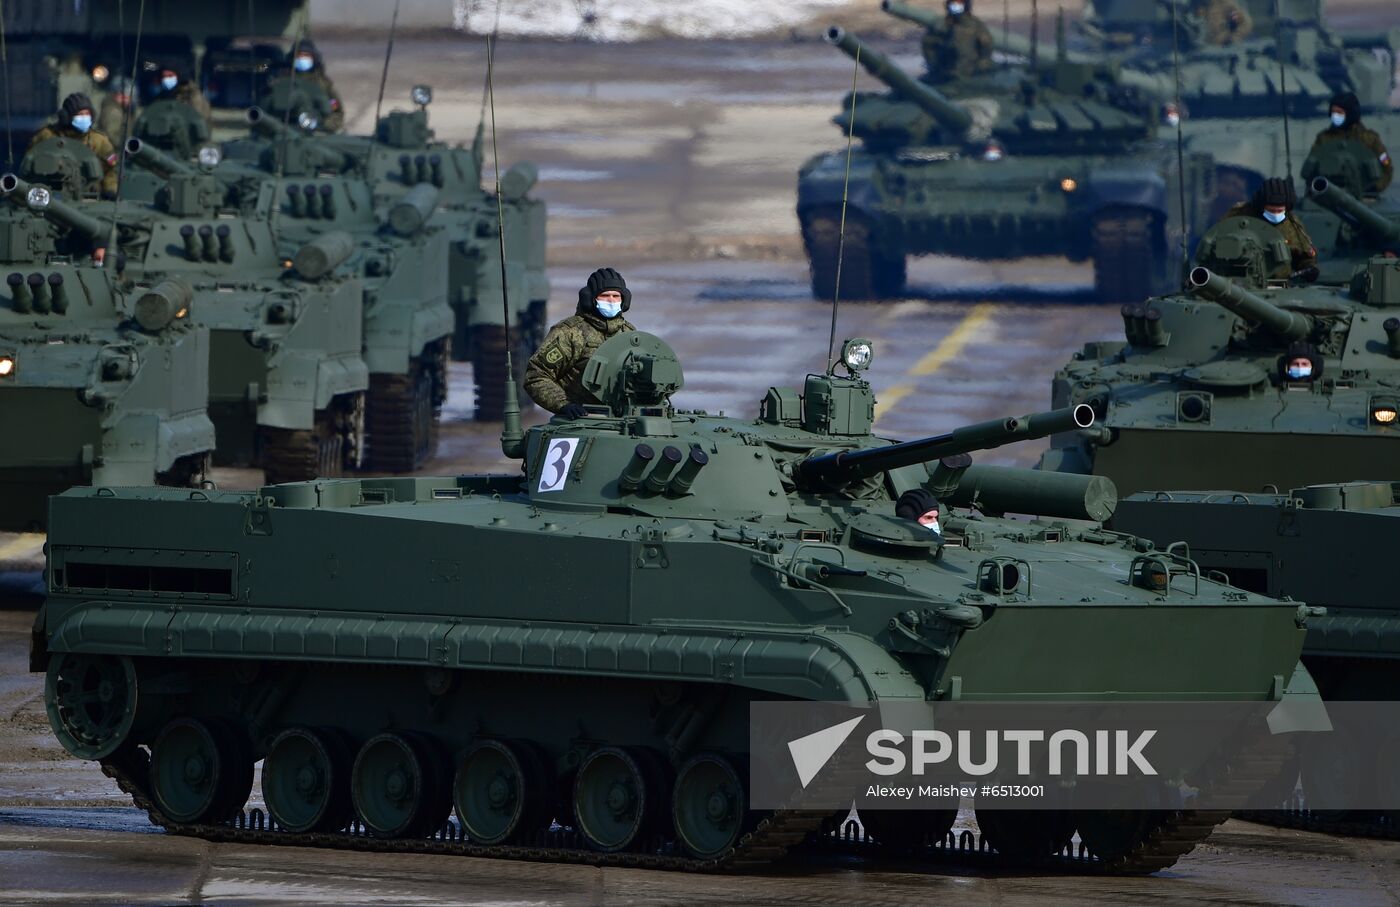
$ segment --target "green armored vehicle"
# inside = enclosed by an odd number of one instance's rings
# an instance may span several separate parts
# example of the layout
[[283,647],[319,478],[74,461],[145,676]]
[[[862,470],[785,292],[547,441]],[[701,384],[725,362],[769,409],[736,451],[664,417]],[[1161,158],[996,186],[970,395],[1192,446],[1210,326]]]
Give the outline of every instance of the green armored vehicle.
[[[756,701],[916,702],[960,699],[1270,701],[1309,683],[1295,668],[1307,609],[1230,589],[1202,576],[1190,561],[1098,527],[1117,495],[1104,479],[971,467],[966,452],[1089,425],[1093,414],[1083,405],[895,444],[871,435],[875,395],[860,373],[873,356],[868,341],[847,341],[837,369],[767,392],[756,420],[676,410],[670,397],[684,385],[680,362],[658,337],[628,332],[601,346],[583,379],[601,406],[524,431],[510,400],[501,447],[523,463],[519,474],[341,480],[267,487],[256,492],[74,491],[53,499],[48,550],[49,597],[35,627],[31,669],[46,670],[49,716],[60,741],[76,757],[96,760],[159,825],[212,839],[523,857],[695,870],[767,864],[821,825],[825,814],[751,810],[746,789],[749,706]],[[1076,831],[1110,871],[1149,872],[1171,864],[1228,815],[1223,812],[978,812],[984,838],[1005,857],[1055,854]],[[865,818],[889,842],[946,832],[952,812],[875,813]],[[916,488],[977,505],[946,508],[937,531],[894,512],[896,496]],[[268,817],[241,814],[259,758]],[[1002,519],[993,508],[1041,514],[1036,521]],[[427,841],[455,808],[450,834]]]
[[[508,347],[519,364],[542,343],[547,326],[548,281],[544,261],[546,216],[545,203],[528,195],[538,179],[536,168],[528,162],[517,163],[501,176],[501,200],[482,187],[482,134],[468,148],[437,141],[427,119],[432,90],[423,84],[413,88],[413,109],[388,111],[379,121],[374,136],[317,136],[316,145],[344,154],[371,185],[376,208],[383,211],[403,202],[415,187],[428,183],[437,190],[437,203],[427,218],[427,226],[444,229],[449,239],[447,297],[455,320],[449,352],[454,360],[472,362],[476,386],[478,420],[500,420],[504,403],[498,378],[503,372]],[[506,277],[510,291],[510,334],[507,338],[502,295],[498,212],[503,219],[506,236]],[[259,141],[226,144],[230,156],[245,161],[266,152]],[[269,136],[291,141],[277,126],[278,118],[255,113],[256,124]]]
[[[0,531],[39,530],[47,524],[48,497],[80,483],[107,486],[163,484],[185,487],[202,481],[216,433],[207,413],[209,333],[179,312],[161,304],[169,285],[146,292],[124,288],[111,272],[66,253],[47,223],[9,205],[0,213],[0,267],[6,272],[0,305],[0,423],[6,427],[0,449]],[[50,192],[46,187],[25,187],[37,203]]]
[[1335,284],[1346,283],[1356,268],[1374,256],[1394,256],[1400,252],[1400,196],[1380,190],[1382,170],[1375,153],[1357,141],[1329,142],[1313,150],[1305,161],[1301,172],[1308,194],[1296,210],[1318,252],[1321,282]]
[[[883,94],[861,92],[846,101],[835,122],[862,142],[851,163],[840,295],[844,298],[888,298],[902,292],[909,255],[940,254],[995,260],[1037,255],[1058,255],[1095,264],[1095,294],[1104,301],[1131,302],[1175,286],[1183,238],[1195,238],[1206,228],[1215,167],[1207,155],[1185,154],[1183,176],[1174,147],[1156,140],[1157,115],[1107,68],[1062,57],[1047,66],[1008,67],[936,87],[928,80],[914,79],[873,48],[834,26],[826,37],[892,90]],[[847,187],[845,150],[820,155],[803,164],[798,181],[798,214],[811,267],[813,295],[829,298],[835,290],[842,202]],[[1178,182],[1184,178],[1189,205],[1183,216]]]
[[1290,254],[1277,229],[1257,218],[1233,216],[1204,236],[1185,293],[1122,307],[1126,341],[1091,342],[1054,376],[1051,395],[1057,406],[1088,402],[1101,419],[1092,432],[1057,435],[1041,463],[1042,468],[1107,476],[1124,492],[1161,488],[1257,490],[1269,485],[1277,489],[1393,474],[1400,450],[1400,259],[1371,258],[1344,287],[1294,286],[1272,277],[1289,266]]

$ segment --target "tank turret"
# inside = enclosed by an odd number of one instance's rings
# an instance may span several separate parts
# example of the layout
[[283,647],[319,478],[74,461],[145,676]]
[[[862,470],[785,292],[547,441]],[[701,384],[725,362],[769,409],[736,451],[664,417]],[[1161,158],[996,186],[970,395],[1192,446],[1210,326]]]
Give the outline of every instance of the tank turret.
[[93,242],[105,241],[110,231],[109,224],[80,210],[74,205],[56,198],[48,187],[32,185],[11,173],[0,176],[0,193],[23,207],[40,215],[64,230],[73,232]]
[[[281,154],[285,156],[281,170],[291,173],[322,169],[342,172],[350,168],[353,162],[350,156],[319,142],[308,141],[307,133],[291,126],[259,107],[252,107],[246,113],[246,119],[256,133],[272,141],[271,151],[274,155]],[[277,170],[275,166],[267,169]]]
[[902,98],[913,103],[952,133],[965,133],[973,124],[973,117],[967,109],[951,101],[939,91],[915,79],[883,54],[838,26],[830,26],[826,33],[826,40],[854,59],[875,78],[886,84]]
[[1195,267],[1190,273],[1188,281],[1191,292],[1219,304],[1239,316],[1281,338],[1293,340],[1304,339],[1311,331],[1311,322],[1307,316],[1280,308],[1204,267]]
[[1400,242],[1400,220],[1387,217],[1342,188],[1323,177],[1316,177],[1309,184],[1309,198],[1359,229],[1373,244],[1390,246]]

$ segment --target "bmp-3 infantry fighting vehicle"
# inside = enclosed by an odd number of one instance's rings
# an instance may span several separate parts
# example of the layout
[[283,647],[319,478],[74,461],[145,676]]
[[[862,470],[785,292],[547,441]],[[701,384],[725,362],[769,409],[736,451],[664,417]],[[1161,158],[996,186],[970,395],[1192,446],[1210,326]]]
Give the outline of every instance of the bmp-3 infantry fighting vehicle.
[[1056,404],[1090,403],[1101,418],[1093,431],[1057,436],[1041,463],[1043,468],[1108,476],[1124,492],[1155,489],[1281,489],[1394,474],[1400,445],[1400,259],[1371,258],[1344,287],[1296,286],[1272,277],[1290,267],[1290,253],[1276,228],[1256,217],[1232,217],[1203,236],[1187,293],[1122,307],[1127,342],[1091,342],[1054,376],[1052,397]]
[[[1101,67],[1058,59],[1052,66],[1000,70],[939,87],[910,76],[882,54],[835,26],[826,38],[892,89],[887,94],[856,93],[853,125],[849,96],[835,122],[862,140],[851,164],[840,294],[844,298],[887,298],[903,291],[908,255],[943,254],[994,260],[1053,254],[1094,262],[1096,295],[1106,301],[1135,302],[1176,285],[1182,236],[1196,237],[1204,230],[1213,189],[1213,164],[1205,155],[1185,155],[1187,214],[1181,218],[1176,150],[1155,140],[1157,118],[1152,110],[1124,98],[1132,93]],[[798,181],[798,208],[816,296],[830,298],[835,290],[842,201],[846,186],[845,150],[820,155],[803,164]]]
[[1320,282],[1334,284],[1345,283],[1358,267],[1375,255],[1395,256],[1400,250],[1400,197],[1379,191],[1383,172],[1376,154],[1364,145],[1350,140],[1326,143],[1313,150],[1305,161],[1301,172],[1308,194],[1296,210],[1317,249],[1320,262]]
[[[522,462],[522,474],[315,481],[245,492],[73,491],[52,500],[46,604],[35,626],[31,668],[45,671],[53,731],[73,755],[98,761],[160,826],[213,839],[463,853],[697,870],[769,863],[822,824],[824,814],[753,811],[746,796],[749,704],[757,700],[922,701],[933,699],[1228,699],[1264,702],[1309,682],[1295,671],[1306,608],[1235,591],[1201,576],[1189,561],[1097,527],[1117,497],[1104,479],[982,468],[969,494],[967,452],[1090,425],[1092,412],[1082,405],[893,445],[871,434],[875,395],[858,371],[871,363],[870,343],[848,340],[840,356],[849,374],[810,374],[801,388],[769,388],[756,420],[676,410],[670,397],[684,385],[679,361],[659,337],[631,332],[604,343],[586,367],[584,382],[601,406],[524,431],[510,400],[501,447]],[[981,811],[982,833],[1002,854],[1036,858],[1057,852],[1076,830],[1107,869],[1144,873],[1172,864],[1227,813]],[[894,514],[894,496],[919,487],[982,507],[944,511],[939,532]],[[951,812],[866,816],[890,843],[946,833]],[[240,816],[259,758],[269,818]],[[1000,509],[1040,514],[1037,521],[1001,519]],[[431,840],[453,808],[459,821]]]
[[61,253],[48,223],[7,205],[0,213],[0,267],[6,273],[0,295],[0,423],[6,427],[0,449],[0,531],[42,529],[47,522],[48,496],[78,484],[188,486],[202,480],[216,433],[207,415],[209,334],[180,311],[165,306],[157,294],[125,290],[109,271]]

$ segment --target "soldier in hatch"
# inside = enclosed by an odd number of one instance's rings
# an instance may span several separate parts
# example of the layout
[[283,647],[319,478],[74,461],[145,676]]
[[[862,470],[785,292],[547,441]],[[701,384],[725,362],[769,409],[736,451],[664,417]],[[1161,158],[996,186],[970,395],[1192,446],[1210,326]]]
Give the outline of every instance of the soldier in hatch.
[[160,70],[157,83],[158,92],[152,100],[172,100],[181,102],[196,110],[208,125],[211,121],[212,111],[210,103],[196,84],[184,78],[173,65],[167,65]]
[[949,81],[992,70],[993,41],[990,31],[982,21],[972,14],[971,7],[972,0],[946,0],[946,17],[941,27],[927,29],[922,42],[922,51],[929,74],[938,81]]
[[1280,178],[1271,178],[1264,181],[1251,200],[1237,204],[1226,213],[1225,219],[1240,216],[1261,218],[1276,227],[1283,236],[1291,252],[1291,265],[1283,264],[1275,274],[1269,275],[1273,279],[1286,279],[1293,276],[1305,280],[1315,280],[1317,276],[1317,251],[1303,224],[1294,212],[1296,194],[1291,181]]
[[1190,12],[1199,25],[1201,40],[1209,46],[1224,46],[1242,41],[1250,35],[1253,25],[1251,17],[1235,0],[1193,0]]
[[1393,163],[1383,142],[1375,131],[1362,124],[1360,103],[1356,95],[1350,92],[1342,92],[1333,97],[1329,109],[1330,125],[1317,135],[1313,148],[1314,152],[1329,142],[1352,141],[1364,146],[1376,155],[1381,167],[1381,174],[1375,185],[1369,188],[1369,192],[1379,194],[1389,186],[1393,177]]
[[533,400],[544,409],[568,419],[581,418],[584,414],[583,405],[599,403],[583,386],[581,381],[585,365],[596,350],[607,340],[620,333],[636,330],[622,315],[630,308],[631,295],[622,276],[613,268],[600,268],[590,275],[585,286],[580,289],[576,313],[551,327],[542,345],[530,358],[525,371],[524,388]]
[[344,111],[342,101],[333,82],[325,71],[323,59],[315,44],[309,38],[303,40],[297,45],[291,61],[291,68],[295,79],[313,83],[324,91],[329,102],[330,110],[320,125],[321,129],[328,132],[340,132],[344,125]]
[[104,175],[100,183],[100,191],[104,197],[114,197],[117,189],[117,152],[108,136],[94,126],[94,105],[84,93],[75,92],[65,97],[54,121],[39,129],[31,139],[29,149],[51,138],[62,138],[79,142],[89,148],[103,163]]

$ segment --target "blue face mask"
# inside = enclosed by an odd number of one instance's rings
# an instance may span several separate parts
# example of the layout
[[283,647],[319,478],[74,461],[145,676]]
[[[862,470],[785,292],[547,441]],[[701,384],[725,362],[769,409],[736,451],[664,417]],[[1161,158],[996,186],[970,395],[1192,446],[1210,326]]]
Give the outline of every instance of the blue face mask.
[[1333,111],[1330,115],[1331,124],[1335,127],[1340,127],[1344,125],[1346,121],[1346,114]]
[[161,78],[160,83],[163,89],[167,91],[173,90],[178,85],[178,78],[173,76]]
[[599,299],[595,299],[595,306],[598,312],[605,318],[609,319],[614,318],[621,314],[622,308],[622,302],[616,302],[606,301]]
[[1270,223],[1276,225],[1280,224],[1285,220],[1287,216],[1286,212],[1273,212],[1265,210],[1262,213],[1263,218]]
[[81,133],[86,134],[91,128],[94,120],[90,114],[79,114],[71,118],[71,124],[74,129]]
[[297,72],[308,72],[312,70],[314,66],[314,58],[299,56],[294,60],[294,67]]
[[1287,374],[1290,379],[1297,380],[1305,379],[1311,376],[1312,370],[1310,366],[1294,365],[1287,366]]
[[965,11],[965,4],[956,2],[948,4],[947,8],[948,14],[955,16],[961,16]]

